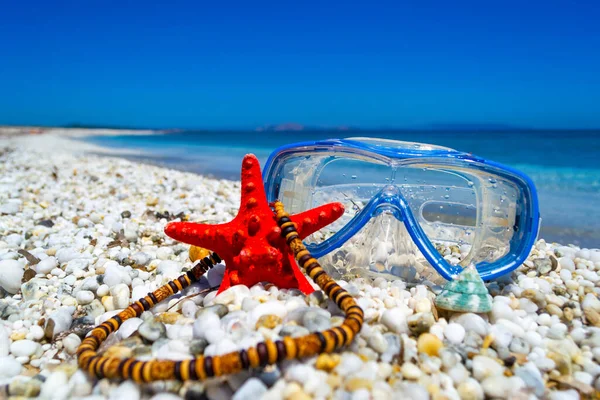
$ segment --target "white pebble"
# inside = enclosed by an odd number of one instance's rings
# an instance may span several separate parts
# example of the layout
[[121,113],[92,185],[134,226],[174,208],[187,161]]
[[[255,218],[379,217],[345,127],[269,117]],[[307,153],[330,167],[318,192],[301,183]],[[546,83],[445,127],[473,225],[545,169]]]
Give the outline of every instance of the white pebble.
[[63,345],[66,351],[70,354],[75,354],[77,350],[77,349],[81,343],[81,339],[76,334],[72,333],[63,339]]
[[20,209],[22,203],[21,200],[15,199],[9,199],[9,200],[0,205],[0,215],[2,214],[6,214],[13,215],[19,213]]
[[579,393],[574,389],[569,389],[571,390],[555,391],[550,391],[549,395],[548,396],[548,400],[579,400],[580,398]]
[[[40,398],[53,398],[59,399],[66,398],[68,395],[69,386],[68,388],[68,378],[65,372],[61,371],[56,371],[51,374],[47,378],[43,384],[40,394]],[[65,388],[67,391],[66,396],[64,396]]]
[[94,300],[95,296],[91,291],[85,290],[79,290],[81,291],[77,292],[76,297],[78,304],[83,305],[89,304],[90,303]]
[[457,390],[460,397],[464,399],[479,400],[484,400],[484,394],[483,389],[479,383],[475,379],[471,378],[467,378],[462,382],[458,385]]
[[29,328],[29,332],[31,335],[33,340],[41,340],[44,336],[44,332],[43,328],[36,324],[34,324]]
[[16,357],[29,357],[37,352],[40,348],[40,344],[31,340],[24,339],[26,340],[21,340],[13,342],[10,346],[10,352]]
[[181,306],[181,310],[183,315],[188,318],[194,318],[197,308],[196,304],[191,300],[185,300]]
[[476,314],[470,313],[464,314],[456,314],[452,317],[450,321],[462,325],[465,330],[472,331],[483,337],[488,334],[488,325],[484,319],[480,316]]
[[24,268],[20,261],[13,260],[0,260],[0,286],[7,292],[13,294],[17,293],[21,287],[21,282],[24,272]]
[[161,247],[157,250],[156,255],[156,257],[161,260],[168,260],[173,254],[173,249],[172,249],[169,247]]
[[250,378],[236,391],[231,400],[260,399],[268,390],[266,386],[263,382],[256,378]]
[[402,308],[396,307],[398,308],[386,309],[383,313],[380,322],[393,332],[400,334],[409,332],[408,331],[407,316],[405,312]]
[[403,364],[401,370],[402,374],[405,379],[414,380],[416,380],[420,378],[422,374],[422,372],[418,366],[410,362],[408,362]]
[[[58,334],[69,329],[73,321],[72,314],[76,308],[71,306],[67,306],[59,309],[51,314],[50,315],[46,322],[46,334],[51,336],[52,338]],[[49,325],[51,319],[53,324],[53,329],[50,331]]]
[[213,330],[220,330],[220,321],[219,316],[212,312],[204,312],[195,320],[193,327],[193,337],[196,338],[206,339],[206,335],[208,331]]
[[96,292],[99,297],[102,297],[107,295],[110,293],[110,289],[108,285],[104,284],[103,284],[99,286]]
[[495,398],[506,399],[511,397],[511,391],[517,391],[520,387],[524,386],[523,381],[517,377],[513,377],[509,378],[502,375],[496,375],[494,376],[490,376],[486,378],[482,381],[481,386],[484,390],[485,394],[491,398]]
[[575,265],[572,259],[567,257],[562,257],[559,259],[559,263],[563,270],[574,271],[575,269]]
[[465,328],[461,325],[457,323],[449,323],[444,330],[444,335],[449,342],[456,344],[458,344],[462,342],[465,336],[466,332]]
[[473,374],[474,378],[480,381],[488,377],[493,376],[502,375],[504,370],[503,366],[498,363],[495,359],[485,356],[478,355],[473,358],[472,365]]
[[125,339],[132,335],[139,327],[143,322],[144,321],[140,318],[131,318],[123,322],[118,331],[118,333],[121,338],[121,339]]
[[10,345],[10,341],[8,333],[5,328],[1,325],[0,326],[0,357],[4,357],[8,356],[9,352]]
[[129,304],[130,295],[130,291],[128,286],[124,284],[119,284],[111,288],[110,292],[113,298],[115,309],[125,309]]
[[55,268],[59,265],[58,264],[57,260],[53,255],[42,260],[37,264],[36,263],[35,269],[37,273],[48,274]]
[[20,374],[23,368],[21,363],[15,360],[15,358],[7,356],[3,356],[5,357],[0,357],[0,378],[12,378]]
[[492,325],[490,329],[490,333],[493,337],[494,342],[497,347],[507,348],[510,344],[513,337],[513,333],[502,325],[496,324],[497,325]]
[[120,383],[118,387],[110,392],[109,400],[119,400],[123,399],[132,400],[139,400],[141,396],[139,385],[138,385],[131,381],[125,381]]

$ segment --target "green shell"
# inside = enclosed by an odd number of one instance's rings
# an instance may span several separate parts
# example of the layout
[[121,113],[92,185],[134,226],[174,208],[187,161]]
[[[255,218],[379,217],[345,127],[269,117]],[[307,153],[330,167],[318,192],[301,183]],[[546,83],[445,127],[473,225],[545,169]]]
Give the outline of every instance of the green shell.
[[435,304],[438,308],[453,311],[462,312],[485,313],[491,311],[492,305],[492,300],[480,276],[474,267],[466,267],[454,280],[447,283],[440,294],[435,298]]

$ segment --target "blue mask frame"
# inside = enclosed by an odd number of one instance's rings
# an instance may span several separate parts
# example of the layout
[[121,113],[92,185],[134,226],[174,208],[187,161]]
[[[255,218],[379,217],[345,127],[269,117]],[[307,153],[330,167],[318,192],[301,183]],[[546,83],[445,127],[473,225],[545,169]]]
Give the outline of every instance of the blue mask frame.
[[[528,176],[513,168],[469,154],[442,147],[370,138],[348,138],[296,143],[279,147],[269,157],[263,171],[263,178],[268,201],[273,201],[277,199],[282,170],[285,164],[292,159],[314,155],[331,153],[337,157],[358,156],[375,161],[409,163],[413,160],[435,164],[446,167],[474,169],[499,176],[511,182],[519,188],[520,194],[518,214],[519,220],[519,229],[511,239],[508,253],[495,262],[480,262],[475,266],[484,280],[494,279],[514,270],[524,262],[538,237],[540,219],[537,195],[534,183]],[[373,197],[364,208],[347,223],[343,228],[330,238],[319,244],[307,244],[307,247],[315,257],[320,257],[340,247],[370,220],[384,209],[392,211],[396,218],[403,222],[411,238],[425,258],[444,279],[450,280],[462,271],[462,267],[450,264],[442,257],[428,238],[413,214],[406,200],[394,185],[390,185]]]

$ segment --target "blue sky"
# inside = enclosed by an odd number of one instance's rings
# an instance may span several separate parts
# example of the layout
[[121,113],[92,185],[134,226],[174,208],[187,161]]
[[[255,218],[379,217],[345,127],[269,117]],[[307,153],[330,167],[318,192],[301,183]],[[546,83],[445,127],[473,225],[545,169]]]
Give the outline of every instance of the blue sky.
[[244,128],[295,121],[306,125],[376,127],[384,126],[413,127],[436,123],[494,123],[547,128],[599,128],[600,124],[600,5],[599,1],[463,1],[366,2],[353,6],[349,1],[261,2],[166,2],[162,4],[145,1],[22,1],[4,2],[0,16],[0,123],[54,125],[73,123],[161,127]]

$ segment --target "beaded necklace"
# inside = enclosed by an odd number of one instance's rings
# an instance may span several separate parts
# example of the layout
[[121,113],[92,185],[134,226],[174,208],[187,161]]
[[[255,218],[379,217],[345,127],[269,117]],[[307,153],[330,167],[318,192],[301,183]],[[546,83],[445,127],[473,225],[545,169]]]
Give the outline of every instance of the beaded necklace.
[[197,281],[214,265],[222,260],[213,252],[194,266],[190,271],[135,302],[119,313],[93,329],[88,337],[83,340],[77,351],[78,365],[96,378],[131,379],[137,382],[149,382],[159,380],[199,380],[236,373],[246,369],[262,367],[286,359],[299,359],[322,353],[330,353],[351,343],[362,327],[364,314],[351,295],[334,281],[324,270],[303,244],[298,234],[296,225],[285,211],[282,202],[274,202],[274,210],[278,224],[299,265],[304,271],[346,315],[342,325],[320,332],[316,332],[297,338],[286,337],[276,341],[267,340],[247,349],[216,356],[201,356],[195,359],[179,361],[163,360],[140,361],[133,358],[125,358],[107,357],[96,354],[100,344],[127,319],[138,317],[145,311]]

